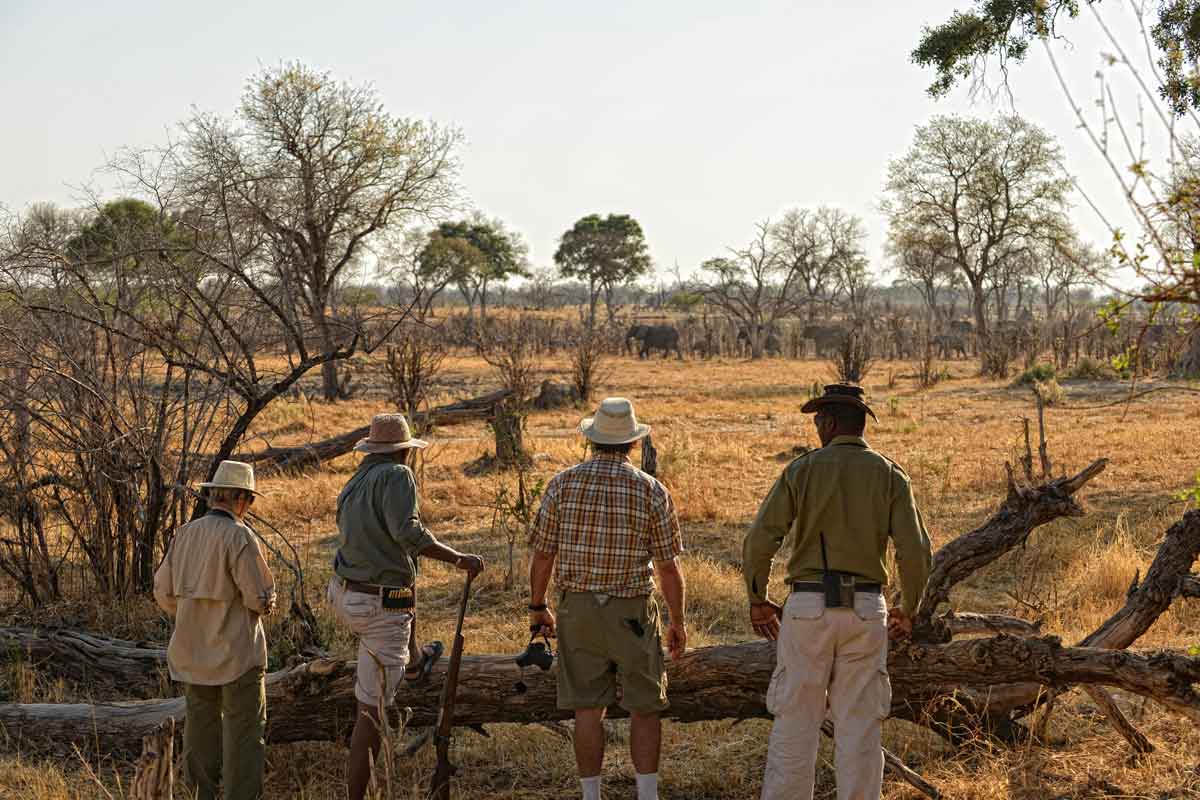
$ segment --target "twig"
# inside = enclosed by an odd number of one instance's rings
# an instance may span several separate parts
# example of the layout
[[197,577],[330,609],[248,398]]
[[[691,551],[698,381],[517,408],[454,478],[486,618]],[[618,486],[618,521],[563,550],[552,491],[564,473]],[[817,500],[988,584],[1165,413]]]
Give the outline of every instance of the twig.
[[1178,391],[1187,393],[1200,394],[1200,389],[1181,386],[1164,386],[1153,388],[1132,394],[1122,399],[1108,403],[1088,406],[1064,405],[1055,407],[1070,411],[1095,410],[1108,408],[1128,403],[1141,397],[1160,391]]

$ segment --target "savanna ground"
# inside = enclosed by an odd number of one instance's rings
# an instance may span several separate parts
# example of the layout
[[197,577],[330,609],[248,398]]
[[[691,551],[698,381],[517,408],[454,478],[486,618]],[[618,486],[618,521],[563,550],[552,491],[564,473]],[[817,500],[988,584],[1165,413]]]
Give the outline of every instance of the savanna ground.
[[[750,639],[740,568],[740,540],[760,501],[798,445],[817,445],[810,419],[798,411],[814,382],[828,381],[829,366],[820,361],[643,361],[616,357],[599,393],[634,398],[640,418],[653,424],[661,476],[674,493],[684,532],[691,647]],[[1200,427],[1200,399],[1161,392],[1125,406],[1093,410],[1048,409],[1047,420],[1055,472],[1074,472],[1099,457],[1111,458],[1110,468],[1084,490],[1087,516],[1058,521],[1034,532],[1027,547],[1012,552],[954,591],[955,607],[1045,619],[1045,628],[1070,642],[1085,635],[1120,605],[1131,579],[1149,563],[1165,529],[1185,508],[1175,496],[1195,480]],[[1151,704],[1121,702],[1159,750],[1138,763],[1129,762],[1127,748],[1079,691],[1056,705],[1045,741],[1005,750],[982,743],[957,749],[904,722],[885,723],[885,744],[952,798],[1200,797],[1200,732]],[[910,363],[878,364],[865,382],[880,419],[868,427],[869,441],[908,470],[936,547],[983,521],[1004,495],[1004,464],[1023,450],[1019,418],[1034,415],[1030,390],[974,377],[975,364],[958,361],[949,380],[922,392]],[[468,653],[518,653],[527,643],[523,546],[519,546],[513,586],[505,588],[507,542],[491,532],[492,502],[501,486],[516,483],[512,474],[467,475],[464,469],[493,447],[489,430],[480,423],[439,429],[423,463],[423,517],[437,535],[459,549],[480,552],[488,559],[465,626]],[[556,798],[578,796],[570,744],[546,728],[495,725],[486,739],[468,730],[456,733],[453,747],[460,798]],[[666,725],[661,773],[663,798],[747,798],[757,796],[764,763],[769,720]],[[305,569],[306,589],[334,653],[350,655],[353,641],[335,625],[323,599],[334,545],[334,498],[359,459],[349,454],[307,475],[263,478],[268,494],[254,507],[297,546]],[[32,753],[0,756],[0,797],[43,799],[121,797],[124,767],[95,759],[44,761]],[[255,432],[272,445],[301,443],[349,430],[389,407],[383,400],[365,399],[328,405],[297,400],[278,402],[261,417]],[[340,797],[345,749],[339,742],[269,747],[267,797]],[[62,606],[21,612],[2,622],[52,622],[128,638],[166,641],[171,626],[148,599],[118,606],[83,598]],[[529,418],[527,443],[535,454],[533,482],[577,462],[585,452],[577,430],[581,410],[538,412]],[[461,577],[439,564],[428,564],[421,574],[421,636],[450,642]],[[0,693],[9,701],[113,700],[49,677],[32,664],[8,664],[0,678]],[[475,358],[451,357],[439,382],[434,404],[481,394],[497,386],[486,364]],[[1137,645],[1188,648],[1200,642],[1198,601],[1179,601]],[[610,723],[604,778],[608,797],[630,797],[634,790],[624,722]],[[429,748],[397,763],[397,797],[421,798],[434,758]],[[1127,384],[1063,382],[1067,404],[1084,405],[1119,400]],[[273,668],[290,656],[278,615],[269,622]],[[834,797],[830,746],[825,743],[818,775],[820,797]],[[885,798],[918,797],[910,787],[887,779]],[[277,563],[276,576],[285,597],[294,579]],[[565,358],[545,361],[546,375],[566,372]],[[778,572],[773,595],[784,594]]]

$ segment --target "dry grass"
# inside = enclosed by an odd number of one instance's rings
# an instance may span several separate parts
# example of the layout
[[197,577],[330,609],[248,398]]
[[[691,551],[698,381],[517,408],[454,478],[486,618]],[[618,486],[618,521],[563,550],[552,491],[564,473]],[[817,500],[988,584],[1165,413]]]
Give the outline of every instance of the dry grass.
[[[693,645],[749,639],[739,565],[743,529],[796,446],[817,444],[809,420],[798,411],[812,383],[829,378],[821,362],[667,361],[620,358],[598,394],[621,394],[636,400],[639,416],[653,424],[662,475],[675,496],[684,527]],[[1076,412],[1057,406],[1046,411],[1055,471],[1073,471],[1104,455],[1113,463],[1085,492],[1091,512],[1081,519],[1058,521],[1034,534],[1028,547],[1015,551],[956,590],[959,607],[1046,618],[1046,628],[1070,640],[1081,637],[1119,605],[1134,574],[1149,563],[1162,533],[1183,507],[1170,498],[1194,476],[1200,403],[1180,401]],[[887,723],[888,745],[954,798],[1200,797],[1200,733],[1151,706],[1130,709],[1136,722],[1160,748],[1139,765],[1126,763],[1124,743],[1110,731],[1079,692],[1058,702],[1047,744],[1003,752],[980,746],[951,751],[940,740],[901,722]],[[937,546],[981,522],[1003,494],[1003,465],[1020,447],[1019,416],[1033,414],[1030,391],[970,377],[975,365],[958,363],[951,378],[922,391],[914,364],[882,364],[867,385],[880,419],[867,434],[875,446],[908,469]],[[505,476],[466,477],[462,467],[492,448],[488,430],[481,423],[436,431],[424,462],[423,515],[437,534],[458,548],[481,551],[493,566],[480,580],[466,630],[468,652],[517,652],[524,644],[524,588],[503,589],[504,541],[490,538],[490,499]],[[494,725],[490,740],[465,731],[454,740],[461,798],[561,798],[577,791],[569,745],[548,730]],[[665,798],[743,798],[756,796],[762,771],[768,722],[667,724],[662,771]],[[334,537],[333,498],[358,461],[351,455],[327,464],[319,474],[267,478],[268,495],[256,507],[298,547],[306,569],[308,595],[338,652],[348,653],[352,643],[322,606]],[[18,755],[0,758],[0,797],[43,799],[122,796],[111,764],[45,763]],[[332,405],[297,400],[277,403],[260,420],[255,432],[263,445],[299,444],[356,427],[384,408],[382,401],[363,399]],[[339,797],[344,749],[335,743],[271,746],[268,757],[268,797]],[[169,629],[148,602],[116,606],[79,602],[33,615],[129,637],[164,637]],[[579,410],[540,413],[530,419],[527,443],[535,452],[535,481],[579,460],[583,451],[577,432]],[[437,563],[422,571],[422,635],[450,640],[459,577]],[[0,691],[15,701],[88,698],[87,689],[44,678],[24,664],[0,676]],[[492,390],[488,366],[478,359],[451,356],[431,399],[434,404]],[[1188,646],[1200,642],[1197,603],[1177,604],[1141,641],[1144,646]],[[624,723],[613,723],[604,775],[609,796],[630,796],[633,790]],[[418,797],[433,765],[429,751],[398,763],[394,779],[402,797]],[[1066,404],[1118,399],[1123,386],[1065,384]],[[833,796],[828,747],[819,775],[823,796]],[[567,373],[566,358],[545,362],[547,376]],[[910,798],[913,790],[888,782],[885,797]],[[292,580],[280,567],[277,574],[285,589]]]

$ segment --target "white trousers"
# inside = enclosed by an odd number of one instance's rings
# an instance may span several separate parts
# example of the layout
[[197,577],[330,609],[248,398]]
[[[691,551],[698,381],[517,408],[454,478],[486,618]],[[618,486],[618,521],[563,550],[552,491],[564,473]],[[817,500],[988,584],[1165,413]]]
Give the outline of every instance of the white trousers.
[[767,692],[766,705],[775,718],[770,738],[761,800],[811,800],[814,792],[815,769],[821,726],[828,708],[835,727],[835,756],[838,800],[879,800],[882,778],[881,723],[890,711],[891,687],[887,672],[886,602],[880,594],[855,593],[855,607],[826,609],[822,593],[791,593],[785,605],[778,644],[777,664]]

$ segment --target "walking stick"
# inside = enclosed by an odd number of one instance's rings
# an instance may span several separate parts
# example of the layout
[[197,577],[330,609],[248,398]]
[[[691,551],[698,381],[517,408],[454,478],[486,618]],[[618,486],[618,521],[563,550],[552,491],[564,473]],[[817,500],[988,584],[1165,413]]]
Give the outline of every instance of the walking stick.
[[458,680],[464,645],[462,631],[473,575],[468,573],[464,586],[458,616],[454,640],[444,682],[438,718],[435,732],[436,766],[430,784],[430,800],[450,800],[450,781],[456,770],[449,760],[450,738],[454,722],[454,707],[456,699]]

